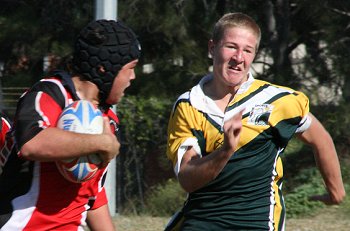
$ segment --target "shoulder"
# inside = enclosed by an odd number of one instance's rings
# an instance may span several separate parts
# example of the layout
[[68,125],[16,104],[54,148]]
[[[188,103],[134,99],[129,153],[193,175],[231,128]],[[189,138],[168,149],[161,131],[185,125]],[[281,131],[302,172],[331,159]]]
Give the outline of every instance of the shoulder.
[[1,130],[10,130],[11,126],[10,120],[7,118],[5,118],[5,116],[0,115],[1,121]]
[[188,91],[182,94],[177,98],[176,102],[189,101],[190,95],[190,91]]
[[69,92],[65,87],[61,79],[54,77],[48,77],[50,78],[46,78],[42,79],[33,85],[23,96],[27,95],[28,94],[33,94],[44,93],[48,95],[54,100],[63,108],[69,104],[69,99],[72,98],[70,93]]
[[4,116],[0,115],[1,120],[0,127],[1,140],[3,139],[10,130],[11,128],[11,124],[9,120],[10,119],[5,118]]
[[292,97],[293,98],[308,99],[308,97],[306,95],[306,94],[299,90],[296,90],[292,88],[286,86],[274,84],[266,81],[260,80],[255,80],[252,85],[255,90],[258,89],[265,92],[266,93],[275,95],[286,96],[288,95]]
[[173,110],[171,111],[175,111],[177,107],[178,109],[179,105],[185,102],[185,103],[189,103],[190,99],[189,101],[190,95],[190,91],[189,91],[182,93],[176,100],[173,106]]

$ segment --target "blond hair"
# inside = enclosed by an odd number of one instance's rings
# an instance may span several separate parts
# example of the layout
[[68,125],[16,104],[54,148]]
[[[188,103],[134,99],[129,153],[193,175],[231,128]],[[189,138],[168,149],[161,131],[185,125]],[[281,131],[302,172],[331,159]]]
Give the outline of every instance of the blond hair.
[[247,15],[243,13],[238,12],[236,13],[228,13],[222,16],[217,22],[214,27],[213,33],[212,35],[212,39],[214,43],[218,43],[222,38],[225,30],[228,28],[236,27],[240,27],[248,29],[252,31],[255,35],[257,39],[256,50],[257,53],[259,46],[261,38],[261,31],[259,26],[254,19]]

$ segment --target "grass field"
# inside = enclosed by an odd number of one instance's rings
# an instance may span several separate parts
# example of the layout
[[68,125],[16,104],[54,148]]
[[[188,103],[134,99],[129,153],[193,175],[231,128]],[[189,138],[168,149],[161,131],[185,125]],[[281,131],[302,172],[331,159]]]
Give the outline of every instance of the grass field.
[[[332,230],[337,231],[350,231],[350,213],[344,212],[344,209],[340,206],[331,206],[326,208],[319,211],[316,215],[309,217],[294,219],[287,219],[286,228],[287,231],[328,231]],[[162,231],[167,222],[169,218],[156,217],[144,216],[117,216],[114,218],[118,231]]]

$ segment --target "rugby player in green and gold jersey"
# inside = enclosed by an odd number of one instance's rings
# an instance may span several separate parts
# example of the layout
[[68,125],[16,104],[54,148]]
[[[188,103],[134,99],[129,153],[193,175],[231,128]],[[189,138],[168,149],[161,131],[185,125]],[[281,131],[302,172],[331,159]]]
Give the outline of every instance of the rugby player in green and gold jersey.
[[[338,158],[333,142],[329,134],[321,124],[309,111],[309,100],[303,93],[289,88],[254,79],[250,69],[257,52],[261,36],[260,28],[251,17],[241,13],[230,13],[223,16],[215,25],[212,38],[208,44],[209,51],[213,59],[213,72],[203,77],[200,82],[189,91],[181,95],[176,102],[169,120],[167,154],[172,163],[180,184],[189,194],[183,210],[183,219],[176,228],[183,230],[285,230],[285,207],[282,194],[283,169],[281,155],[289,140],[296,134],[300,139],[313,147],[314,154],[325,183],[328,194],[313,197],[327,204],[338,204],[344,199],[345,195]],[[166,229],[171,229],[174,224],[170,222]]]

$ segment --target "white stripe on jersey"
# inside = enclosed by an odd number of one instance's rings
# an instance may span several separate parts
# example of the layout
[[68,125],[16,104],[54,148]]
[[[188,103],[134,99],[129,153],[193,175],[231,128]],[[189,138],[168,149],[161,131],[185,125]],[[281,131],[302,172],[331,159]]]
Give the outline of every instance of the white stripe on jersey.
[[37,162],[35,162],[33,173],[33,181],[29,192],[22,196],[16,198],[12,201],[13,209],[14,210],[11,217],[7,222],[0,230],[3,231],[14,231],[23,230],[28,222],[31,218],[34,211],[35,211],[39,193],[40,171],[40,164]]
[[35,102],[35,109],[38,114],[39,114],[42,119],[43,120],[38,121],[39,125],[39,127],[43,128],[47,128],[48,127],[43,124],[51,125],[49,124],[51,124],[49,120],[45,115],[41,109],[40,99],[41,99],[43,92],[41,91],[36,95]]

